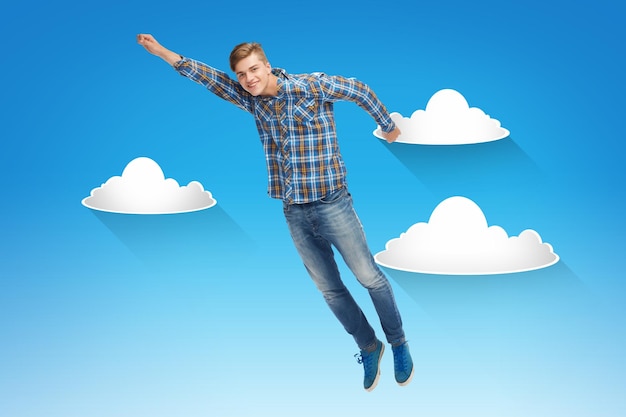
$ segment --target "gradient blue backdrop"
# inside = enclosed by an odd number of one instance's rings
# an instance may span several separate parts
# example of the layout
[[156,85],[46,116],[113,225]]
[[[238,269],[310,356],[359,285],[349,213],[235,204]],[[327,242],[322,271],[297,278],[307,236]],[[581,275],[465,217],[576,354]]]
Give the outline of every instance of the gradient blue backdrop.
[[[9,417],[268,416],[350,415],[507,416],[625,416],[624,235],[624,147],[621,140],[624,105],[624,31],[622,6],[616,1],[449,1],[219,2],[4,2],[0,8],[2,94],[0,170],[0,415]],[[330,313],[300,264],[284,225],[280,202],[267,199],[263,156],[251,117],[183,78],[135,43],[135,34],[148,31],[173,50],[226,69],[228,52],[236,42],[255,40],[264,44],[272,64],[294,72],[320,71],[356,77],[370,84],[390,109],[408,116],[441,88],[454,88],[509,129],[512,136],[503,143],[443,150],[427,147],[409,156],[373,137],[374,122],[357,105],[337,104],[338,129],[356,205],[374,253],[417,221],[426,221],[437,203],[452,195],[465,195],[480,205],[490,223],[504,227],[511,236],[531,227],[556,248],[562,262],[546,270],[493,277],[449,277],[387,272],[396,291],[417,368],[413,383],[400,389],[393,380],[391,354],[384,357],[382,381],[372,394],[361,390],[362,369],[352,358],[357,348]],[[80,205],[80,200],[137,156],[149,156],[182,185],[197,179],[218,199],[218,207],[202,213],[149,217],[98,214]],[[346,273],[347,281],[373,322],[375,315],[364,291]]]

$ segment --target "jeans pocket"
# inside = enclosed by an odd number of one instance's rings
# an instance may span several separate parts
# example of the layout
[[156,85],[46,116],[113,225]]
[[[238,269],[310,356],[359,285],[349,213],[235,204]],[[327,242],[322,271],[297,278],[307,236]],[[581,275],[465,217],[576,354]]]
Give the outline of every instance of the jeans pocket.
[[343,198],[347,193],[347,191],[345,187],[343,187],[327,195],[318,201],[323,204],[331,204],[336,202]]

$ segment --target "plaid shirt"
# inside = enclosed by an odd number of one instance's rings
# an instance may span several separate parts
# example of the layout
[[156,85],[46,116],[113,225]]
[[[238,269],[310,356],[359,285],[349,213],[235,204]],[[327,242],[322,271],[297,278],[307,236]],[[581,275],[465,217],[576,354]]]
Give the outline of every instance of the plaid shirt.
[[182,75],[202,85],[218,96],[236,105],[254,116],[264,150],[268,175],[268,193],[270,197],[281,199],[289,204],[309,203],[317,200],[346,185],[346,168],[337,143],[333,106],[334,102],[342,100],[355,102],[372,116],[385,133],[396,128],[385,107],[367,85],[355,79],[338,76],[329,76],[322,73],[291,75],[280,69],[272,69],[277,78],[278,92],[276,96],[253,96],[244,90],[238,82],[232,79],[226,73],[194,60],[185,58],[175,64],[174,68]]

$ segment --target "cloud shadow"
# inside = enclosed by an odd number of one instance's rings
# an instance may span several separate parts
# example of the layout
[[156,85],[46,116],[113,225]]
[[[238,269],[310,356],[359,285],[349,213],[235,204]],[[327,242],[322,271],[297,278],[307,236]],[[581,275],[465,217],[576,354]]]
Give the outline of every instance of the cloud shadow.
[[589,304],[589,290],[564,262],[560,262],[550,267],[533,271],[511,274],[472,276],[431,275],[401,271],[383,267],[386,272],[429,316],[444,327],[487,328],[500,327],[503,323],[508,326],[524,326],[537,321],[550,321],[580,313],[580,307]]
[[492,196],[496,193],[509,197],[519,196],[520,187],[527,188],[529,184],[538,190],[544,181],[542,172],[533,160],[509,137],[500,140],[484,143],[465,145],[423,145],[381,142],[385,147],[390,152],[434,194],[448,196],[452,194],[477,197],[484,196]]
[[91,210],[94,215],[134,254],[149,266],[161,267],[170,266],[174,267],[196,265],[207,267],[221,263],[229,263],[238,257],[255,249],[253,241],[237,223],[218,205],[209,209],[195,212],[176,214],[152,215],[123,214]]

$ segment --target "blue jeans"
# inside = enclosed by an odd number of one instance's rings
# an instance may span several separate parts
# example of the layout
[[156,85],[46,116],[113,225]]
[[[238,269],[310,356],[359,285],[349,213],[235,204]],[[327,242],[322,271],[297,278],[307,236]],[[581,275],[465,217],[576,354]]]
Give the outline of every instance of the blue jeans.
[[330,308],[347,332],[353,336],[360,349],[368,350],[377,343],[377,338],[373,329],[341,279],[332,248],[333,245],[342,256],[345,262],[357,279],[368,291],[375,307],[388,342],[395,345],[404,342],[405,338],[399,313],[390,283],[375,262],[367,244],[362,226],[353,208],[352,198],[345,187],[336,191],[319,201],[303,204],[283,204],[283,210],[292,238],[308,272]]

